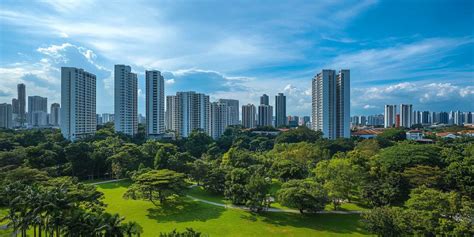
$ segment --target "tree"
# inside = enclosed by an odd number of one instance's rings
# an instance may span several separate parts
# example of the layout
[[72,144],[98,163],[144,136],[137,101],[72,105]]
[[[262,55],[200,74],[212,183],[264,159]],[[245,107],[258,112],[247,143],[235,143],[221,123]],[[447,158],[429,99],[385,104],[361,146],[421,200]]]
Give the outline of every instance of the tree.
[[185,176],[184,174],[173,171],[171,170],[164,169],[160,170],[153,170],[139,175],[133,180],[134,182],[127,191],[124,195],[125,198],[140,199],[150,200],[154,205],[158,205],[157,200],[161,203],[165,202],[167,198],[173,195],[182,195],[186,187],[186,184],[184,180]]
[[293,143],[306,142],[311,143],[316,141],[320,139],[322,139],[322,132],[312,130],[305,126],[301,126],[295,129],[291,129],[288,131],[280,133],[276,138],[275,141],[276,144],[285,143]]
[[203,131],[197,130],[195,130],[186,138],[184,146],[186,150],[187,151],[193,156],[197,158],[200,158],[202,154],[206,152],[208,148],[209,145],[213,143],[213,139]]
[[258,174],[255,174],[250,177],[249,182],[245,186],[246,192],[247,190],[248,199],[245,204],[253,211],[259,212],[268,208],[270,204],[270,198],[269,194],[271,183],[270,178],[266,178]]
[[79,141],[80,142],[70,143],[65,149],[65,153],[66,159],[70,162],[71,166],[71,175],[84,178],[94,173],[90,169],[93,165],[93,161],[91,157],[92,149],[91,145],[85,142]]
[[382,207],[378,207],[362,214],[362,221],[365,227],[368,231],[377,235],[377,236],[392,237],[396,237],[408,234],[405,228],[403,228],[405,220],[403,209],[398,208]]
[[186,230],[182,232],[178,232],[175,228],[172,232],[166,233],[160,232],[160,233],[159,237],[200,237],[202,236],[201,232],[195,231],[194,229],[190,228],[186,228]]
[[341,203],[345,200],[350,201],[356,193],[362,177],[360,168],[356,165],[352,164],[350,160],[346,158],[334,158],[330,160],[326,160],[319,162],[314,170],[314,172],[318,180],[322,182],[334,206],[334,209],[337,209]]
[[224,193],[226,198],[232,201],[233,204],[245,204],[248,198],[248,194],[245,186],[248,182],[250,175],[249,171],[244,168],[235,168],[226,174],[226,178],[225,185],[225,189]]
[[279,158],[275,158],[272,165],[271,170],[271,171],[279,180],[283,181],[287,181],[291,179],[303,179],[307,177],[308,173],[307,167],[303,164],[295,161],[292,159]]
[[328,196],[322,185],[312,180],[307,179],[305,180],[291,180],[283,184],[277,195],[279,201],[282,205],[287,206],[293,208],[297,208],[302,214],[304,211],[315,212],[324,210],[325,206],[328,201]]
[[377,156],[377,161],[381,166],[389,171],[397,171],[402,172],[405,168],[412,167],[417,165],[421,165],[436,166],[443,167],[444,165],[440,155],[440,148],[434,145],[424,145],[404,143],[401,143],[394,146],[383,149]]
[[223,194],[225,190],[226,186],[225,184],[226,178],[226,173],[223,168],[222,168],[217,164],[214,163],[210,165],[210,166],[202,181],[202,185],[206,190],[216,194]]
[[406,134],[404,130],[403,129],[395,128],[388,128],[390,129],[385,129],[382,133],[377,136],[377,139],[380,140],[387,140],[393,142],[401,141],[406,139]]
[[201,159],[197,159],[192,163],[191,168],[190,175],[192,179],[197,182],[197,186],[198,185],[202,184],[205,179],[207,174],[209,171],[209,166],[207,162]]
[[440,187],[442,182],[443,172],[439,167],[435,166],[418,165],[416,166],[407,168],[403,171],[402,175],[408,182],[412,187],[426,186],[429,187]]

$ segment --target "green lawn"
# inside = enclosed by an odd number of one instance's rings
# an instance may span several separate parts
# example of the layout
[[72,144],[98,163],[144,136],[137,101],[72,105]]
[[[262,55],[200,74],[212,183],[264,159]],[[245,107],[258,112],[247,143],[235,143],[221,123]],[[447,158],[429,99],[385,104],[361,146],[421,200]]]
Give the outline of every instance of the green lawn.
[[[323,236],[360,236],[368,234],[361,229],[358,215],[349,215],[327,214],[303,215],[287,213],[268,213],[257,215],[245,211],[218,207],[186,199],[170,201],[167,205],[156,207],[150,202],[138,200],[126,200],[121,197],[130,183],[130,181],[117,182],[98,185],[100,191],[105,193],[105,201],[108,205],[107,210],[113,213],[118,213],[126,217],[126,221],[135,220],[144,228],[144,236],[155,236],[160,232],[166,232],[175,229],[182,230],[186,227],[191,227],[210,236]],[[211,195],[198,189],[189,191],[190,195],[212,201],[222,202],[221,197]]]

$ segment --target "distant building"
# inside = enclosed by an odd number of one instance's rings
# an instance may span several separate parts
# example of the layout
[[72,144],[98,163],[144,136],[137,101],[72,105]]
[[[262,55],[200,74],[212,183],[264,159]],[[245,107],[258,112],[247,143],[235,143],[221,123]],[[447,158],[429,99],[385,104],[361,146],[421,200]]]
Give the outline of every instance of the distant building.
[[407,132],[406,133],[406,139],[409,140],[420,140],[424,139],[424,135],[423,135],[422,131],[418,130],[411,130]]
[[102,123],[114,122],[114,114],[107,113],[103,113],[102,116]]
[[269,99],[268,95],[264,94],[260,97],[260,105],[269,105]]
[[286,96],[282,93],[277,93],[279,94],[275,96],[275,127],[278,127],[285,126],[287,122],[286,111]]
[[17,85],[18,99],[18,113],[19,123],[22,128],[25,124],[27,120],[26,115],[26,89],[25,85],[21,83]]
[[219,99],[218,102],[222,104],[226,104],[228,108],[228,112],[229,114],[227,116],[228,121],[227,122],[228,125],[238,125],[240,124],[239,119],[239,100],[231,99]]
[[421,112],[421,122],[418,123],[421,123],[423,125],[431,125],[432,121],[431,114],[429,111],[425,111]]
[[1,104],[0,105],[0,128],[9,129],[13,128],[13,123],[12,114],[13,109],[11,104],[3,103]]
[[93,74],[78,68],[68,67],[61,67],[61,97],[60,122],[61,132],[66,139],[73,140],[92,135],[96,132],[96,76]]
[[47,121],[48,116],[47,109],[47,99],[46,97],[36,96],[28,96],[28,122],[30,126],[35,127],[47,126],[48,124],[48,119]]
[[103,123],[102,116],[100,114],[96,114],[96,124],[98,125],[102,125]]
[[412,117],[413,119],[412,110],[412,105],[410,104],[401,104],[400,107],[400,127],[410,128],[413,124],[413,122]]
[[313,130],[318,130],[323,132],[323,136],[330,139],[335,139],[341,137],[350,138],[350,70],[340,70],[337,75],[335,70],[328,70],[324,69],[314,77],[312,83],[312,122]]
[[290,128],[294,128],[299,126],[299,120],[300,120],[299,116],[288,116],[287,119],[287,124]]
[[146,132],[147,136],[157,136],[161,134],[165,133],[165,101],[164,77],[162,76],[160,71],[153,70],[153,71],[145,71],[146,77]]
[[386,128],[390,128],[395,126],[397,111],[396,105],[385,105],[384,116],[384,127]]
[[454,125],[462,126],[463,124],[463,114],[460,110],[454,112],[454,116],[453,121]]
[[54,126],[55,127],[59,127],[60,123],[60,104],[56,103],[52,103],[50,109],[50,115],[49,119],[50,125]]
[[257,125],[261,127],[264,126],[272,126],[273,112],[273,107],[269,105],[262,104],[258,106],[258,121]]
[[214,102],[210,103],[209,130],[209,134],[213,139],[217,139],[223,134],[225,130],[228,125],[229,120],[228,117],[230,113],[229,114],[230,107],[229,109],[228,103]]
[[366,126],[367,124],[367,120],[366,116],[360,116],[359,121],[361,126]]
[[137,74],[131,72],[131,67],[124,65],[115,65],[114,70],[114,91],[115,89],[114,98],[114,109],[115,121],[114,123],[115,131],[118,132],[133,136],[138,132],[137,99]]
[[188,92],[177,92],[176,97],[170,96],[167,97],[167,122],[168,129],[175,131],[177,137],[187,137],[195,130],[201,130],[209,134],[210,133],[209,126],[209,111],[210,107],[209,96],[204,94],[194,92],[193,90]]
[[255,105],[252,104],[242,105],[242,124],[244,128],[255,128],[256,126],[256,109]]

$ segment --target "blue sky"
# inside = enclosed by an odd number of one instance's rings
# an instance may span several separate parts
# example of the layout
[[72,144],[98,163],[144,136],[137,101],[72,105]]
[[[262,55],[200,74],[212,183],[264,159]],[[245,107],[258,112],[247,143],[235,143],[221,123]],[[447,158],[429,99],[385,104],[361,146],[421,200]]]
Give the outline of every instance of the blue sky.
[[241,104],[258,103],[258,97],[264,93],[271,95],[271,104],[279,91],[287,94],[288,114],[311,115],[311,78],[323,68],[351,68],[351,114],[369,114],[382,113],[384,104],[413,103],[416,110],[474,110],[474,1],[445,0],[349,1],[328,0],[314,1],[173,1],[23,1],[0,0],[0,102],[11,102],[11,98],[16,96],[16,83],[26,83],[28,95],[48,96],[48,103],[60,101],[60,66],[80,67],[97,75],[97,113],[113,112],[113,64],[129,64],[139,76],[139,112],[144,114],[144,70],[154,68],[163,72],[166,82],[165,94],[169,95],[179,91],[193,90],[210,94],[213,101],[219,98],[238,98]]

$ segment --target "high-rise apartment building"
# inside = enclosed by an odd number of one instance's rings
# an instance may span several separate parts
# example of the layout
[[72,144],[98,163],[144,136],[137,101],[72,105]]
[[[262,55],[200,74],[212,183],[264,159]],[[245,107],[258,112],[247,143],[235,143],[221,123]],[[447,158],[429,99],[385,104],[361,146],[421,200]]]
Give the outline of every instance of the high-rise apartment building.
[[0,105],[0,128],[10,129],[13,128],[12,110],[12,106],[11,104],[3,103],[1,104]]
[[267,95],[263,94],[260,98],[260,104],[258,107],[258,114],[257,125],[261,127],[264,126],[271,126],[273,125],[272,120],[273,122],[273,107],[269,105],[269,99]]
[[[425,111],[421,112],[421,121],[419,122],[418,123],[424,125],[431,125],[432,123],[431,113],[428,111]],[[417,124],[417,123],[413,123],[416,124]],[[418,112],[420,112],[419,110]]]
[[410,104],[401,104],[400,107],[400,127],[410,128],[413,124],[413,114],[412,105]]
[[166,119],[167,129],[175,131],[176,135],[179,137],[188,137],[193,130],[201,130],[209,134],[210,133],[209,126],[209,96],[204,94],[194,92],[193,90],[188,92],[177,92],[176,96],[167,96],[167,113]]
[[260,97],[260,104],[263,105],[269,105],[269,99],[268,95],[264,94]]
[[334,139],[342,137],[350,138],[350,70],[341,70],[336,74],[336,70],[329,70],[325,69],[314,77],[312,83],[312,124],[313,130],[318,130],[323,132],[323,136],[330,139]]
[[242,124],[244,128],[255,128],[256,126],[256,109],[255,105],[252,104],[242,105]]
[[73,140],[92,135],[96,132],[96,76],[93,74],[78,68],[68,67],[61,67],[61,97],[60,122],[61,132],[66,139]]
[[463,124],[463,114],[460,110],[454,112],[453,120],[453,124],[455,125],[462,126]]
[[102,116],[102,123],[114,122],[114,114],[107,113],[103,113]]
[[209,134],[213,139],[217,139],[223,134],[225,130],[228,125],[229,120],[228,117],[230,113],[230,111],[229,113],[230,108],[227,103],[215,102],[211,102],[213,103],[210,103],[209,126]]
[[46,97],[36,96],[28,96],[28,121],[29,125],[35,127],[48,125],[47,116],[48,118],[47,107],[47,99]]
[[146,132],[147,136],[156,136],[165,133],[165,105],[164,98],[165,100],[164,91],[164,79],[160,71],[152,70],[154,71],[146,71]]
[[18,99],[18,119],[20,126],[24,126],[27,120],[26,115],[26,89],[25,85],[21,83],[17,85]]
[[56,103],[52,103],[50,108],[50,112],[49,121],[50,125],[57,127],[60,125],[60,104]]
[[133,136],[138,132],[137,99],[137,92],[138,90],[137,85],[138,81],[137,78],[137,74],[131,72],[131,67],[124,65],[115,65],[114,72],[114,86],[115,84],[114,92],[115,90],[114,99],[114,113],[115,119],[114,123],[115,131],[118,132]]
[[275,96],[275,126],[278,127],[284,126],[287,125],[286,106],[286,96],[282,93],[277,93],[279,94]]
[[395,126],[397,111],[396,105],[385,105],[384,114],[384,127],[386,128],[390,128]]
[[239,101],[234,99],[219,99],[218,102],[226,104],[229,108],[229,113],[227,117],[228,119],[228,125],[238,125],[240,124],[239,119]]

